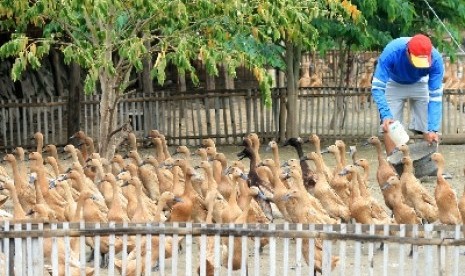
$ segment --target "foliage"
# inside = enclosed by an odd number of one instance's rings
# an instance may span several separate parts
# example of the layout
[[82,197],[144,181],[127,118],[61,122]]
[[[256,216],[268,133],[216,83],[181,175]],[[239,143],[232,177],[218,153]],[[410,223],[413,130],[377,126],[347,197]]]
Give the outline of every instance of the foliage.
[[[2,30],[15,30],[10,42],[0,47],[0,57],[15,57],[16,61],[12,72],[12,78],[17,81],[28,65],[34,68],[40,66],[40,59],[52,47],[58,47],[64,54],[66,62],[75,61],[88,72],[85,83],[86,93],[94,93],[96,81],[104,75],[118,76],[117,93],[125,92],[129,74],[133,69],[142,71],[142,59],[156,54],[156,60],[150,74],[162,85],[165,80],[165,69],[168,63],[173,63],[178,69],[180,74],[189,74],[194,83],[199,82],[192,61],[199,59],[203,61],[209,74],[218,75],[218,63],[226,62],[230,74],[234,76],[236,67],[243,65],[252,68],[263,89],[269,89],[266,80],[266,67],[270,66],[282,69],[285,65],[282,58],[284,49],[281,45],[281,40],[292,41],[305,47],[310,47],[317,43],[318,32],[311,23],[314,18],[322,17],[333,18],[342,23],[344,16],[351,16],[356,20],[360,13],[349,2],[332,0],[323,1],[295,0],[278,1],[274,0],[222,1],[216,0],[159,0],[155,1],[141,0],[124,1],[120,0],[40,0],[31,2],[27,0],[5,0],[0,3],[0,14],[4,15],[0,24]],[[26,31],[32,27],[44,30],[39,37],[26,37]],[[150,47],[146,49],[146,41],[150,41]]]
[[[411,36],[416,33],[425,33],[431,36],[434,44],[442,51],[448,55],[454,55],[457,51],[457,47],[451,43],[451,39],[443,39],[449,37],[447,32],[434,15],[427,5],[425,0],[353,0],[352,2],[361,12],[366,21],[366,25],[356,24],[348,21],[343,25],[319,18],[315,19],[314,25],[318,27],[322,35],[319,37],[324,38],[318,46],[319,51],[324,51],[337,47],[339,41],[343,41],[343,47],[350,45],[353,49],[368,50],[381,50],[391,39],[402,36]],[[460,0],[427,0],[433,9],[451,32],[456,40],[460,42],[460,35],[459,30],[465,25],[465,2]]]

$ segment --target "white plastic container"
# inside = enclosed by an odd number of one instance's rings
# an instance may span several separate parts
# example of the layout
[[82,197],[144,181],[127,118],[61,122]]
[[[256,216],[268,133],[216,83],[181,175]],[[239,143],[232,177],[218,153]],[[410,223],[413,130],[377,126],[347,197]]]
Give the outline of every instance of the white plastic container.
[[398,121],[395,121],[389,125],[389,131],[388,133],[391,139],[398,148],[401,144],[406,144],[409,140],[409,136],[407,132],[405,130],[402,124]]

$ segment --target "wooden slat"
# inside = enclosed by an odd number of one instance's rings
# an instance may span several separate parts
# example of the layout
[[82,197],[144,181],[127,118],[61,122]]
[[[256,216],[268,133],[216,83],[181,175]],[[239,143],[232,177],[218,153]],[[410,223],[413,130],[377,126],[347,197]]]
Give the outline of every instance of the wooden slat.
[[[144,249],[145,255],[144,259],[145,263],[145,268],[144,275],[151,275],[152,265],[152,250],[156,250],[156,248],[152,248],[152,238],[157,238],[152,236],[151,234],[147,234],[146,236],[145,234],[145,247]],[[163,255],[161,255],[162,248],[161,243],[161,238],[159,238],[159,244],[158,253],[159,255],[158,262],[160,266],[161,260],[163,260],[163,267],[164,265],[164,246],[163,249]],[[145,227],[150,228],[152,227],[151,223],[147,223]],[[163,268],[163,274],[164,272],[164,266]]]
[[[44,263],[44,258],[38,257],[37,256],[44,256],[44,251],[43,249],[44,245],[44,241],[42,237],[40,237],[33,240],[33,250],[32,252],[33,256],[36,256],[33,260],[33,275],[39,275],[43,273]],[[43,229],[43,225],[41,222],[38,226],[38,229],[41,230]]]
[[[417,275],[418,273],[418,264],[417,266],[418,260],[418,246],[414,245],[412,247],[413,252],[412,253],[412,275]],[[412,231],[412,237],[418,237],[418,225],[414,225],[414,227]]]
[[[64,261],[65,269],[65,273],[66,275],[70,275],[70,263],[71,253],[72,251],[70,238],[69,236],[65,236],[64,238],[65,248],[65,253],[64,251],[65,257],[65,263]],[[62,228],[65,230],[69,229],[69,224],[70,223],[66,222],[64,224],[63,222]],[[42,227],[43,229],[43,225],[41,223]],[[43,263],[42,266],[43,268]]]
[[[246,117],[247,118],[246,125],[246,131],[247,133],[251,133],[252,131],[251,124],[253,123],[252,120],[252,111],[253,107],[252,94],[251,89],[247,90],[247,95],[245,99]],[[242,121],[241,124],[242,126]]]
[[[386,276],[390,274],[388,274],[389,268],[388,269],[389,264],[389,244],[385,243],[384,242],[383,249],[383,275]],[[387,236],[389,235],[389,225],[384,225],[384,235]]]
[[[328,240],[323,240],[323,247],[322,266],[322,275],[328,276],[331,274],[331,270],[332,250],[332,241]],[[325,227],[325,231],[332,232],[332,225],[326,225]]]
[[[27,262],[26,265],[27,275],[29,276],[33,276],[33,268],[32,264],[33,258],[31,258],[35,255],[31,254],[27,254],[26,258]],[[27,239],[26,237],[26,246],[27,252],[31,253],[33,249],[32,244],[32,238],[28,237]],[[31,223],[26,223],[26,230],[31,230]]]
[[[79,246],[80,244],[79,251],[80,270],[80,274],[82,275],[85,275],[86,260],[86,248],[85,237],[81,235],[79,238]],[[85,224],[84,221],[80,221],[80,229],[84,229],[85,228]],[[93,249],[99,252],[100,252],[100,248],[95,248]]]
[[[368,246],[368,253],[369,271],[369,276],[373,276],[374,274],[374,243],[369,243]],[[369,234],[371,235],[375,235],[375,228],[373,224],[370,225]]]
[[[241,252],[241,276],[248,276],[248,271],[247,266],[248,253],[247,236],[242,236],[241,241],[241,247],[242,245]],[[247,229],[247,224],[243,224],[243,228],[246,229]]]
[[[214,264],[214,276],[218,276],[221,275],[221,255],[222,257],[221,250],[222,252],[221,243],[221,238],[219,234],[215,234],[214,239]],[[219,229],[220,225],[218,224],[214,226],[216,227],[215,228]]]
[[[438,246],[437,248],[438,254],[438,270],[439,276],[443,276],[447,275],[446,264],[446,253],[447,255],[446,247],[442,246]],[[446,236],[446,235],[445,231],[441,231],[440,236],[441,238],[445,238]]]
[[[127,234],[123,234],[122,237],[123,241],[121,242],[123,243],[122,248],[122,267],[121,274],[124,275],[126,274],[127,266],[127,258],[128,254],[127,250],[128,244],[128,236]],[[127,227],[128,223],[126,222],[124,222],[123,226]]]
[[[176,234],[173,235],[172,246],[172,260],[171,264],[172,276],[177,276],[178,255],[179,247],[179,236]],[[176,221],[173,225],[176,227],[179,227],[177,222]]]
[[[52,249],[50,258],[52,267],[52,274],[53,276],[57,276],[58,274],[58,258],[55,257],[58,255],[57,240],[59,238],[52,237],[51,239]],[[52,231],[57,229],[57,224],[53,223],[52,225],[51,223],[51,229]]]
[[[309,261],[308,259],[309,267],[309,275],[313,276],[314,275],[315,265],[315,239],[309,239]],[[310,232],[311,231],[315,229],[314,225],[310,225],[309,228]],[[302,229],[300,224],[298,224],[298,229]]]
[[[220,128],[221,117],[220,116],[220,106],[219,98],[217,97],[213,97],[214,101],[215,125],[214,133],[217,134],[215,135],[222,134]],[[222,143],[221,138],[217,138],[216,141],[216,143],[220,144]]]
[[[205,235],[201,235],[200,238],[200,271],[199,275],[201,276],[205,276],[206,274],[206,259],[207,241],[207,236]],[[203,224],[200,226],[205,228],[205,224]]]
[[[344,276],[346,273],[346,241],[340,241],[339,254],[339,265],[338,263],[339,269],[339,274],[342,276]],[[345,224],[341,224],[341,226],[340,233],[343,234],[347,233],[347,225]]]
[[[433,272],[433,246],[426,246],[424,247],[425,255],[425,263],[424,268],[423,275],[428,275]],[[424,225],[424,232],[425,238],[431,238],[432,236],[433,225],[431,224],[428,224]]]
[[[297,238],[295,244],[296,242],[295,255],[295,263],[296,269],[295,267],[296,273],[296,275],[301,275],[302,273],[302,268],[304,262],[306,262],[302,260],[302,240],[301,238]],[[302,224],[298,224],[297,227],[297,231],[302,231]],[[314,249],[310,244],[309,251],[310,252],[312,252],[313,248]]]
[[[453,268],[454,268],[452,273],[454,273],[451,275],[457,276],[459,275],[460,255],[460,248],[459,246],[455,246],[453,251],[454,257]],[[462,231],[461,233],[460,229],[460,225],[456,225],[455,233],[454,238],[457,240],[461,238]],[[465,72],[462,73],[465,74]]]
[[[357,241],[356,241],[354,246],[355,250],[354,257],[354,275],[360,275],[361,273],[361,242]],[[361,232],[361,226],[358,222],[356,225],[356,234],[360,234]]]
[[[185,238],[185,246],[186,250],[185,255],[186,253],[185,271],[185,275],[188,276],[193,275],[192,268],[192,235],[187,235]],[[187,223],[185,228],[192,229],[192,225],[191,223]]]
[[[228,238],[228,249],[227,268],[227,275],[230,276],[232,275],[232,267],[234,252],[234,245],[235,241],[234,240],[234,236],[230,235]],[[234,228],[234,224],[232,222],[230,225],[229,223],[229,228]]]
[[[93,255],[94,263],[94,267],[95,275],[99,275],[100,271],[100,262],[101,264],[100,255],[101,257],[100,250],[100,244],[101,240],[100,239],[100,235],[95,235],[94,240],[94,248],[99,248],[98,250],[94,250],[94,257]],[[95,226],[96,230],[100,228],[100,223],[96,223]]]
[[[290,239],[288,238],[284,238],[283,241],[283,276],[287,276],[288,275],[289,263],[289,247]],[[285,231],[289,229],[289,223],[287,222],[285,222],[284,227]]]
[[[274,237],[270,237],[269,240],[269,270],[270,268],[268,275],[272,276],[276,275],[276,238]],[[268,230],[270,231],[274,231],[275,229],[275,224],[268,224]]]
[[255,237],[254,240],[254,275],[260,275],[260,256],[259,258],[260,250],[260,239],[259,237]]
[[[160,276],[164,276],[165,274],[165,252],[166,248],[165,245],[166,241],[166,237],[164,234],[160,234],[159,237],[159,259],[158,264],[159,274]],[[164,228],[164,225],[162,225],[162,228]],[[156,237],[152,237],[152,239],[154,238]]]
[[[405,267],[404,265],[405,261],[405,246],[404,244],[400,244],[399,247],[399,268],[398,273],[399,276],[403,276]],[[405,228],[405,224],[401,224],[400,227],[399,236],[401,237],[405,237],[406,233]]]

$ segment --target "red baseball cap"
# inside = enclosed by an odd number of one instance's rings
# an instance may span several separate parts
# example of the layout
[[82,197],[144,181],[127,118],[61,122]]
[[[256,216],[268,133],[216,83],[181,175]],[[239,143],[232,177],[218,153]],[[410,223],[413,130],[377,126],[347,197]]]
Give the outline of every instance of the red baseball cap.
[[417,34],[410,39],[407,45],[411,61],[413,65],[417,68],[429,68],[431,65],[431,60],[432,44],[430,39],[426,36],[421,34]]

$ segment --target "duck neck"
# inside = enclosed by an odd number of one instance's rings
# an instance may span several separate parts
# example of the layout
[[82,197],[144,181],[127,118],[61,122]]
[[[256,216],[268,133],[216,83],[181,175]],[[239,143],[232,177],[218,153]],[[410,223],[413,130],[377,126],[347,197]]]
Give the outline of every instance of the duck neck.
[[367,165],[365,166],[363,166],[364,172],[364,178],[365,182],[368,182],[369,176],[369,166]]
[[409,173],[413,174],[414,172],[413,164],[410,162],[408,162],[404,164],[403,169],[403,173]]
[[302,145],[299,143],[298,143],[294,145],[294,147],[296,150],[300,159],[302,159],[302,158],[304,155],[303,148],[302,150]]
[[51,168],[52,166],[53,172],[54,172],[56,176],[60,175],[60,171],[57,163],[56,160],[52,162],[50,162]]
[[146,205],[144,204],[142,196],[143,196],[142,186],[140,182],[135,188],[136,192],[137,200],[137,206],[136,208],[142,211],[143,214],[147,214],[148,213],[147,210]]
[[443,175],[444,171],[444,161],[442,160],[438,160],[437,163],[437,176],[438,180],[446,181],[445,180]]
[[[358,182],[359,189],[361,193],[364,197],[368,196],[368,191],[366,186],[366,182],[362,177],[360,173],[356,172],[355,171],[355,175],[356,176],[352,175],[351,182],[354,181],[353,177],[357,177],[356,182]],[[353,182],[352,185],[354,185]]]
[[79,162],[81,164],[78,158],[77,153],[75,150],[72,150],[70,153],[70,154],[72,158],[72,162]]
[[341,169],[346,166],[346,158],[345,154],[346,154],[345,150],[345,146],[343,145],[342,145],[338,147],[339,151],[340,161],[339,161],[341,164]]
[[99,162],[96,167],[97,169],[96,181],[97,180],[101,180],[103,178],[104,172],[102,164]]
[[213,171],[211,167],[207,167],[205,171],[207,176],[208,182],[208,188],[209,190],[213,190],[217,189],[217,183],[213,175]]
[[160,144],[156,144],[155,149],[155,154],[157,161],[161,163],[162,162],[166,159],[164,152],[162,147],[164,147]]
[[86,164],[85,165],[85,160],[83,155],[81,151],[76,150],[77,161],[82,165],[80,166],[85,166]]
[[321,143],[319,139],[320,138],[313,138],[313,143],[315,148],[315,152],[320,156],[322,157],[321,148]]
[[15,159],[9,161],[12,169],[13,174],[14,182],[16,189],[21,189],[25,187],[22,187],[21,183],[23,183],[22,178],[20,174],[19,169],[17,163]]
[[71,189],[68,184],[69,183],[63,183],[62,187],[63,187],[65,198],[66,202],[69,203],[75,202],[75,201],[72,195]]
[[171,153],[170,155],[169,150],[165,139],[162,140],[163,152],[166,159],[171,158]]
[[352,199],[360,197],[360,189],[359,184],[356,178],[352,176],[352,188],[351,195]]
[[387,162],[384,158],[382,152],[381,144],[382,143],[378,142],[376,144],[375,142],[376,153],[377,151],[377,156],[379,164],[380,165],[387,163]]
[[40,190],[41,188],[42,195],[47,195],[48,193],[48,185],[45,172],[45,167],[42,165],[38,165],[35,170],[35,171],[37,175],[37,181],[39,185]]
[[37,139],[36,152],[41,153],[42,153],[43,149],[43,144],[44,144],[42,139],[38,138],[40,139]]
[[[183,192],[183,188],[181,183],[179,180],[179,169],[175,169],[175,167],[174,167],[172,172],[173,176],[173,182],[172,191],[176,196],[180,196]],[[182,172],[182,169],[181,170]],[[185,173],[184,174],[185,176]]]
[[336,160],[336,171],[341,171],[344,167],[340,152],[338,151],[334,152],[333,153]]
[[39,204],[46,204],[45,200],[43,196],[41,188],[39,183],[39,179],[38,179],[34,182],[36,194],[36,203]]
[[73,220],[71,221],[75,222],[79,222],[81,219],[81,213],[82,213],[85,200],[86,199],[79,199],[77,202],[75,214],[74,213]]
[[272,149],[273,159],[275,163],[275,166],[279,166],[280,162],[279,150],[278,147],[273,147]]
[[24,219],[26,218],[26,214],[19,201],[18,195],[16,190],[13,186],[13,188],[9,190],[13,203],[13,215],[15,219]]
[[237,184],[233,184],[233,188],[231,193],[230,194],[228,201],[229,205],[231,206],[238,205],[237,200]]
[[85,163],[84,159],[85,161],[88,157],[87,147],[85,143],[82,143],[82,146],[80,148],[81,155],[83,159],[83,160]]

